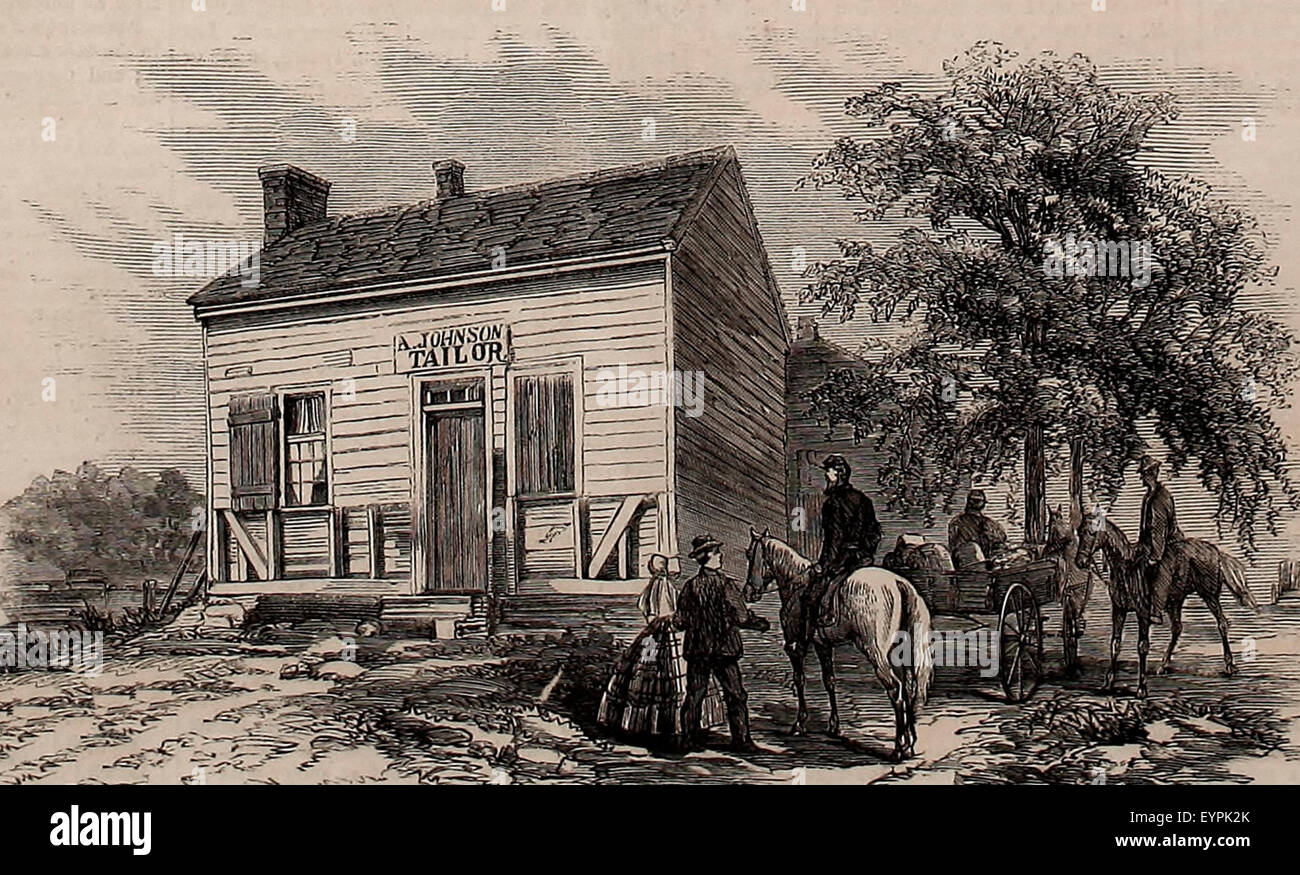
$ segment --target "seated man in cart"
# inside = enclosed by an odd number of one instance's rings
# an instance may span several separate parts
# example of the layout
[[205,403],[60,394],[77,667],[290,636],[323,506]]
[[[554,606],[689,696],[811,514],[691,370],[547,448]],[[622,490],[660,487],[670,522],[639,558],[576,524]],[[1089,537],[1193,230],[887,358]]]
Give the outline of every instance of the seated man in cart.
[[986,505],[986,498],[982,489],[972,489],[969,493],[964,511],[953,518],[949,525],[949,551],[957,570],[971,570],[989,567],[986,562],[1006,550],[1008,541],[1007,534],[1002,526],[983,512]]

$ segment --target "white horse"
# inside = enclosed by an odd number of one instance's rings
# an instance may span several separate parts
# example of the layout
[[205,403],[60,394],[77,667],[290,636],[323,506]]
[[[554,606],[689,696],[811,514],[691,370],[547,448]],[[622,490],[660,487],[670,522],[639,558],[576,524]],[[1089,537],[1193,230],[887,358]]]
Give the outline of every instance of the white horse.
[[807,718],[804,667],[809,643],[816,649],[830,703],[829,733],[839,735],[839,721],[835,690],[833,651],[836,645],[851,643],[865,655],[894,706],[896,727],[894,758],[900,761],[915,754],[915,713],[925,701],[933,675],[929,610],[915,588],[904,578],[879,566],[857,569],[840,586],[828,592],[830,622],[817,628],[811,642],[805,639],[800,615],[803,589],[808,585],[811,562],[778,538],[751,530],[751,544],[747,551],[748,569],[744,593],[748,602],[758,601],[774,581],[782,601],[781,620],[788,655],[793,667],[799,712],[792,732],[803,735]]

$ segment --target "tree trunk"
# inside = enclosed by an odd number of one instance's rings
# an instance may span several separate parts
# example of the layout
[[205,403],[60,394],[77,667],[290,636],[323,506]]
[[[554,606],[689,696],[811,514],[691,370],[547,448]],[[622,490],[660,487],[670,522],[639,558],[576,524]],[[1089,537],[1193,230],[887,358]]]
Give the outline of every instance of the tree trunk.
[[1084,456],[1084,446],[1083,439],[1077,437],[1070,440],[1070,478],[1069,482],[1070,498],[1070,519],[1071,527],[1077,529],[1086,514],[1083,491]]
[[1025,498],[1025,541],[1030,544],[1042,546],[1046,541],[1047,507],[1045,454],[1043,445],[1044,429],[1041,423],[1034,423],[1029,428],[1025,444],[1025,461],[1024,476]]
[[[1046,486],[1046,471],[1043,423],[1035,421],[1028,426],[1025,444],[1024,475],[1025,503],[1025,540],[1027,544],[1038,545],[1046,544],[1047,509]],[[1026,319],[1022,347],[1029,353],[1045,340],[1045,325],[1041,319]]]

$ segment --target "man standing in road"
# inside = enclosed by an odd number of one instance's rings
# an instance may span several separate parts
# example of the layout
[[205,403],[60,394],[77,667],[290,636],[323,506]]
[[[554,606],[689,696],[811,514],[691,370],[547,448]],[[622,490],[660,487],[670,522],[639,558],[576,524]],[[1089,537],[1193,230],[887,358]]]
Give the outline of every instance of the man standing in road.
[[[706,534],[693,539],[690,556],[699,563],[699,572],[684,585],[678,598],[674,624],[684,631],[683,653],[687,664],[687,693],[682,709],[682,727],[701,726],[701,710],[710,674],[717,677],[727,708],[733,750],[751,752],[757,749],[750,736],[747,700],[739,665],[743,650],[739,628],[768,631],[770,623],[748,608],[736,583],[721,572],[723,544]],[[685,739],[688,748],[703,748],[701,733]]]

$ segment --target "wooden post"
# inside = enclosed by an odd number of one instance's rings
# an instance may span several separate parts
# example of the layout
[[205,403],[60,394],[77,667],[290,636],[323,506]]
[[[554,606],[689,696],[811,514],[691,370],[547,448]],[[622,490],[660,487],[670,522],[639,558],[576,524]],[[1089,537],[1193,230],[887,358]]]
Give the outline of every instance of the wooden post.
[[[580,496],[575,505],[576,514],[575,519],[574,541],[575,559],[575,577],[580,579],[595,576],[588,574],[588,568],[592,547],[592,539],[590,509],[590,499],[585,496]],[[520,543],[523,543],[523,527],[520,527]]]
[[282,576],[283,562],[282,539],[278,524],[278,515],[274,508],[266,510],[266,564],[267,580],[279,580]]
[[335,579],[347,576],[347,568],[346,539],[343,516],[343,508],[333,507],[330,509],[329,530],[329,575],[331,579]]
[[634,563],[630,561],[631,547],[630,528],[624,530],[616,546],[618,565],[617,573],[620,580],[630,579],[634,575],[629,572],[634,567]]
[[1279,563],[1277,581],[1272,585],[1271,600],[1272,604],[1277,604],[1284,594],[1297,588],[1297,572],[1300,571],[1295,560],[1291,559],[1281,559]]
[[228,580],[230,575],[229,550],[229,535],[226,523],[221,513],[214,509],[209,517],[210,537],[214,539],[214,543],[211,560],[208,565],[209,579],[216,582],[224,582]]
[[371,579],[382,579],[384,574],[382,519],[379,506],[375,504],[370,504],[367,509],[367,536]]
[[145,580],[142,585],[142,605],[145,617],[148,621],[155,618],[157,580],[151,578]]

